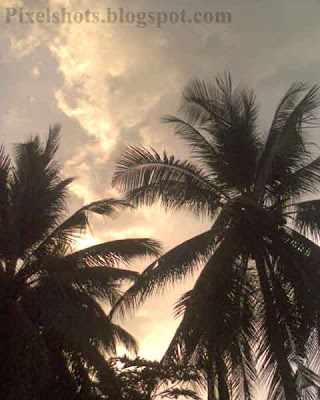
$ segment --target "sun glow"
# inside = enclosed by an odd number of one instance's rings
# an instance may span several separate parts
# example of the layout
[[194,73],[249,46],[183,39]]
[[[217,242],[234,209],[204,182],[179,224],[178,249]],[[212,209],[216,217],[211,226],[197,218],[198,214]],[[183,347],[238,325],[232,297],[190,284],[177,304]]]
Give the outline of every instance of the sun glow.
[[82,237],[77,239],[77,248],[80,250],[93,246],[97,244],[101,243],[101,240],[89,234],[86,234]]

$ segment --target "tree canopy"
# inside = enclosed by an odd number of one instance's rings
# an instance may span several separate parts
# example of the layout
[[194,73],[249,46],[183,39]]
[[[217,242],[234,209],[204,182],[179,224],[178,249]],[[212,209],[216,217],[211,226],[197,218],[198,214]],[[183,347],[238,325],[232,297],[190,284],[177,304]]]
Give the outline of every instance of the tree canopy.
[[106,242],[81,250],[77,249],[77,239],[88,229],[90,214],[96,214],[106,217],[114,217],[128,206],[126,201],[114,199],[103,199],[84,206],[70,216],[67,216],[67,190],[73,179],[62,178],[61,167],[55,156],[58,149],[60,126],[51,127],[47,139],[43,144],[38,136],[15,146],[13,160],[5,152],[3,147],[0,152],[0,306],[1,310],[0,337],[1,376],[0,397],[8,399],[98,399],[102,393],[106,393],[109,399],[119,400],[119,393],[113,372],[105,358],[115,354],[118,342],[130,351],[137,352],[137,343],[131,335],[112,321],[103,308],[101,302],[112,306],[120,298],[120,283],[125,282],[135,282],[138,273],[123,268],[135,257],[154,256],[159,255],[160,246],[157,241],[150,239],[129,239]]
[[317,112],[320,104],[319,87],[298,82],[293,84],[279,102],[267,133],[260,132],[257,121],[258,109],[254,92],[241,85],[235,87],[230,76],[226,75],[211,82],[194,79],[184,88],[179,116],[166,116],[164,122],[174,126],[174,133],[190,146],[191,159],[181,160],[165,152],[161,155],[154,150],[135,146],[127,148],[118,159],[113,181],[114,186],[124,193],[124,199],[134,205],[151,205],[159,201],[168,210],[189,210],[197,216],[202,215],[212,221],[212,228],[172,249],[152,263],[114,307],[113,314],[133,310],[149,296],[191,275],[200,267],[201,273],[193,288],[183,296],[177,304],[176,309],[182,320],[162,362],[190,362],[206,370],[208,382],[208,400],[253,399],[255,385],[258,378],[269,386],[269,400],[299,400],[292,360],[294,356],[305,357],[312,349],[308,344],[311,336],[319,337],[319,249],[317,242],[320,224],[320,201],[318,197],[320,178],[320,158],[315,153],[316,148],[309,140],[308,131],[318,125]]

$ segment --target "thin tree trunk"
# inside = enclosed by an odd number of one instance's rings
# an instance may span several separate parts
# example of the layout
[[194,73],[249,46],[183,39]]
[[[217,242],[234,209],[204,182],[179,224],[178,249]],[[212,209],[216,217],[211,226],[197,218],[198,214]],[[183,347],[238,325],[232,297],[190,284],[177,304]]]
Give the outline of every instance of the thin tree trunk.
[[215,400],[214,393],[214,388],[213,377],[212,368],[207,371],[207,391],[208,395],[207,399],[210,400]]
[[279,330],[272,329],[269,331],[271,343],[271,348],[277,360],[281,375],[281,380],[285,395],[286,400],[298,400],[298,396],[291,368],[287,358],[284,343],[285,338],[279,321],[275,314],[275,308],[273,302],[273,298],[268,278],[265,267],[265,260],[260,254],[256,254],[256,262],[259,280],[264,300],[266,312],[266,319],[267,325],[272,326],[276,323]]
[[207,392],[208,396],[207,399],[210,400],[217,400],[215,399],[214,388],[214,383],[213,364],[213,356],[212,349],[210,345],[208,345],[208,355],[207,374]]
[[230,400],[229,390],[228,387],[226,379],[226,371],[225,364],[223,358],[221,354],[216,353],[215,357],[216,361],[217,372],[218,382],[218,392],[219,400]]

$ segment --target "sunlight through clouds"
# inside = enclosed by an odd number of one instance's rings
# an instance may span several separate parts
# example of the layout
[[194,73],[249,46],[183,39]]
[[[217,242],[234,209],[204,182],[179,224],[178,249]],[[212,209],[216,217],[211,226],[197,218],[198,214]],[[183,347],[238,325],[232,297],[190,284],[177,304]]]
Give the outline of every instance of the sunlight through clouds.
[[76,240],[76,246],[78,250],[81,250],[91,246],[97,245],[97,244],[101,243],[101,240],[96,237],[86,233],[86,234]]
[[109,240],[118,240],[128,238],[141,238],[154,237],[155,232],[150,226],[150,228],[143,226],[136,226],[131,228],[120,230],[108,230],[106,234],[106,238]]
[[140,349],[139,353],[141,357],[152,360],[161,360],[162,357],[168,345],[174,334],[176,328],[171,322],[165,321],[159,321],[159,323],[155,323],[150,326],[150,334],[146,334],[146,336],[141,340],[140,345]]

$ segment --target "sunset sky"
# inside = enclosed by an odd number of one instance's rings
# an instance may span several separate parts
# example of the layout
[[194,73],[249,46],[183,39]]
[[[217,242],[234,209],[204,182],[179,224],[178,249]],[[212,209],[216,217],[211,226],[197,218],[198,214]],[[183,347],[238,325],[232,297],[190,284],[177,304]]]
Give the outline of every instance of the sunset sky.
[[[161,115],[175,113],[178,109],[182,88],[193,77],[210,79],[226,70],[231,72],[236,81],[246,84],[255,90],[261,108],[260,119],[261,132],[267,130],[275,106],[284,92],[293,81],[299,80],[320,83],[320,29],[319,24],[320,0],[263,1],[259,0],[193,1],[189,0],[161,1],[150,0],[94,1],[53,0],[31,1],[0,0],[0,75],[2,83],[0,97],[0,123],[1,141],[9,152],[13,143],[25,140],[33,133],[45,138],[50,124],[62,123],[63,131],[59,156],[64,164],[64,174],[78,177],[71,187],[70,212],[88,202],[119,195],[110,185],[116,159],[125,145],[138,145],[151,146],[160,151],[164,149],[183,158],[188,156],[188,151],[167,126],[160,123]],[[204,230],[211,222],[198,220],[187,214],[166,214],[158,207],[127,212],[116,221],[92,220],[92,234],[80,241],[83,246],[117,238],[152,237],[159,239],[167,249]],[[17,17],[6,23],[9,7],[22,11],[58,11],[65,7],[70,13],[88,10],[105,15],[108,7],[117,12],[120,8],[134,12],[180,12],[185,9],[189,16],[197,12],[230,12],[231,23],[165,23],[161,28],[151,24],[141,29],[134,23],[37,23],[20,23]],[[124,321],[124,326],[140,340],[141,356],[153,359],[161,357],[178,323],[173,317],[172,306],[183,291],[190,287],[192,280],[170,289],[162,296],[154,297],[136,312],[135,316]],[[144,260],[131,266],[142,271],[151,260]]]

